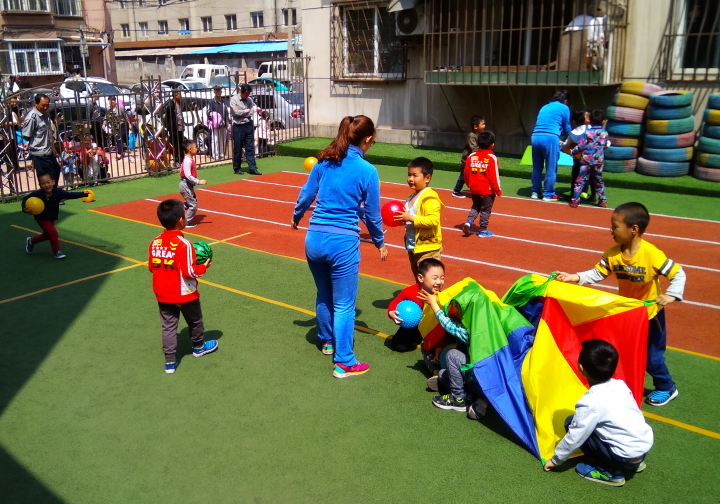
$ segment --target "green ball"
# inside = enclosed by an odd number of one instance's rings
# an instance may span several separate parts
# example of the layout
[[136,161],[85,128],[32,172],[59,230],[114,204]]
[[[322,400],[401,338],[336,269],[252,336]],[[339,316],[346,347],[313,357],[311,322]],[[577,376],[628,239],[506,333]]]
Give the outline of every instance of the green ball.
[[194,247],[196,255],[196,265],[204,264],[208,261],[212,259],[213,253],[211,247],[207,243],[203,242],[194,243]]

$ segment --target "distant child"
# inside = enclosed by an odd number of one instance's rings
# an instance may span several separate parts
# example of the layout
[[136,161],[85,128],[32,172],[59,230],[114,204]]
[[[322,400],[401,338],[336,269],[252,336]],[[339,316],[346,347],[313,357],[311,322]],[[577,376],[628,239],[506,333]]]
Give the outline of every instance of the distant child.
[[43,233],[26,239],[26,245],[25,249],[28,254],[32,253],[35,245],[43,241],[49,240],[53,254],[56,259],[63,259],[67,256],[60,251],[59,236],[54,224],[58,220],[59,214],[59,205],[62,200],[82,198],[89,195],[89,191],[77,192],[68,192],[54,186],[54,180],[50,174],[46,173],[39,175],[38,180],[41,189],[32,192],[23,198],[22,203],[22,210],[26,213],[30,213],[28,208],[25,205],[27,200],[32,197],[38,198],[42,200],[44,204],[44,211],[39,214],[34,216],[36,221]]
[[[585,134],[586,129],[590,119],[590,110],[583,109],[574,112],[571,116],[570,121],[572,129],[570,133],[564,142],[561,141],[561,150],[567,154],[570,154],[572,150],[579,142],[579,141]],[[573,157],[573,165],[571,175],[571,187],[570,196],[572,199],[572,193],[574,189],[575,183],[579,175],[581,163],[579,157]],[[586,198],[590,202],[596,202],[596,194],[594,185],[586,182],[581,193],[581,198]],[[588,199],[588,188],[592,196]]]
[[64,142],[64,149],[61,155],[62,161],[62,167],[64,183],[66,186],[70,186],[74,183],[74,179],[77,172],[76,156],[72,149],[70,142]]
[[99,177],[101,163],[103,160],[103,155],[97,143],[92,143],[86,152],[87,160],[87,177],[88,181],[92,181],[92,185],[97,185]]
[[502,196],[499,175],[499,163],[493,152],[495,137],[493,133],[488,131],[483,131],[478,136],[478,150],[467,159],[464,178],[470,190],[472,199],[472,206],[467,221],[463,226],[463,230],[466,236],[470,235],[471,228],[476,218],[480,214],[479,230],[476,236],[483,238],[492,236],[493,232],[487,230],[492,209],[496,196]]
[[[433,258],[429,258],[422,261],[418,266],[417,282],[402,290],[399,294],[391,303],[388,308],[388,316],[398,327],[402,322],[396,307],[401,301],[409,300],[415,303],[422,309],[424,303],[418,297],[420,290],[432,294],[442,291],[445,278],[445,272],[443,262]],[[399,328],[391,340],[391,347],[398,352],[403,352],[415,350],[423,339],[418,328]]]
[[197,278],[205,274],[212,261],[196,266],[196,254],[193,244],[186,239],[182,232],[187,223],[185,205],[178,199],[168,199],[158,204],[157,213],[159,221],[166,230],[150,243],[148,267],[153,276],[153,289],[158,302],[162,327],[163,351],[165,355],[165,372],[173,375],[179,363],[176,358],[177,338],[177,327],[181,312],[188,326],[193,348],[193,357],[200,357],[218,350],[217,340],[204,340],[204,328],[197,284]]
[[580,195],[588,178],[592,179],[592,183],[598,196],[598,206],[606,208],[606,201],[605,188],[602,174],[604,163],[604,149],[609,146],[607,131],[602,128],[605,116],[604,111],[595,108],[590,114],[590,124],[586,129],[585,134],[579,138],[578,145],[570,151],[573,156],[581,153],[579,175],[575,182],[570,206],[574,208],[578,207]]
[[580,374],[586,378],[590,389],[576,402],[575,413],[565,420],[566,435],[557,446],[553,457],[545,462],[544,469],[548,471],[564,462],[579,448],[593,463],[579,463],[575,470],[580,476],[591,481],[612,486],[622,486],[626,483],[623,472],[640,473],[646,468],[645,457],[653,446],[654,438],[652,429],[646,422],[630,390],[624,381],[611,378],[615,371],[619,360],[617,350],[608,342],[598,339],[583,341],[577,364]]
[[267,111],[259,112],[260,118],[259,116],[257,127],[255,130],[255,135],[258,143],[257,152],[259,154],[265,154],[268,150],[268,143],[270,136],[270,131],[269,120],[270,116]]
[[[611,217],[611,230],[616,244],[606,251],[594,269],[575,274],[556,272],[560,281],[582,285],[591,284],[601,281],[615,272],[618,282],[620,296],[646,301],[656,301],[648,307],[650,319],[648,331],[646,371],[652,376],[655,390],[648,394],[645,403],[654,406],[662,406],[677,397],[678,391],[665,363],[666,329],[664,306],[683,298],[686,276],[681,266],[670,259],[660,250],[641,238],[651,220],[647,210],[641,203],[629,202],[617,207]],[[659,275],[665,276],[671,282],[664,295],[660,289]]]
[[196,194],[194,189],[195,185],[204,185],[207,183],[205,179],[198,179],[196,165],[194,158],[197,153],[197,148],[195,142],[191,140],[184,140],[182,145],[185,155],[180,173],[181,179],[179,186],[179,191],[185,200],[185,207],[187,210],[187,221],[186,228],[194,228],[197,224],[192,222],[198,209],[198,204]]
[[472,131],[468,134],[462,154],[460,166],[460,174],[452,193],[452,197],[465,198],[461,191],[465,183],[464,174],[467,158],[478,149],[477,140],[478,136],[485,128],[485,120],[481,115],[476,115],[471,118],[471,125]]
[[413,277],[416,282],[419,273],[418,264],[425,259],[430,258],[441,260],[442,246],[442,239],[440,215],[444,205],[435,191],[428,187],[433,173],[433,166],[431,161],[424,157],[419,157],[412,160],[408,165],[408,171],[407,180],[408,184],[415,192],[407,198],[404,212],[395,216],[395,220],[405,222],[406,231],[405,245],[409,258]]

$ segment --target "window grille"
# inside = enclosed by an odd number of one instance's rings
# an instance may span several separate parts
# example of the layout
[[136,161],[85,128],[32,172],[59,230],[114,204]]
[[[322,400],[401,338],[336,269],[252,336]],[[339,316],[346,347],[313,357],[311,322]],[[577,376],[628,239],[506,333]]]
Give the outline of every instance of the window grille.
[[48,0],[2,0],[2,10],[5,12],[31,12],[50,13],[50,5]]
[[259,28],[264,27],[263,12],[250,12],[251,16],[252,24],[253,28]]
[[58,16],[75,17],[82,17],[82,8],[79,0],[55,0],[55,6],[56,10],[55,14]]
[[9,57],[12,74],[23,76],[52,75],[62,74],[62,61],[59,42],[30,42],[16,43],[9,43]]

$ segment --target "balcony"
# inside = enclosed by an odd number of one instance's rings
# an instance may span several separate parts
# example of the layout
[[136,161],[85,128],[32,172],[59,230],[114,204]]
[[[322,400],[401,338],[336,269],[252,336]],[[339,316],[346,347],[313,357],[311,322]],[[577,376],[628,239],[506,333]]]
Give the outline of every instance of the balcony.
[[0,8],[3,13],[20,14],[51,14],[51,10],[49,0],[2,0],[2,4]]
[[60,17],[81,17],[83,16],[81,3],[80,0],[55,0],[55,16]]

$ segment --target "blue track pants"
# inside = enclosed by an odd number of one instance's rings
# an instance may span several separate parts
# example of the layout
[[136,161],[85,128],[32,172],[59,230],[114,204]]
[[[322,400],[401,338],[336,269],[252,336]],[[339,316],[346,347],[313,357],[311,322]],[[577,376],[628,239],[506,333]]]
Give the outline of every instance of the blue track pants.
[[[552,135],[539,134],[531,136],[533,170],[532,175],[532,192],[536,193],[541,197],[552,197],[555,193],[555,183],[557,171],[557,165],[560,153],[560,145],[558,136]],[[544,188],[544,193],[543,195],[542,176],[543,168],[545,169]]]

